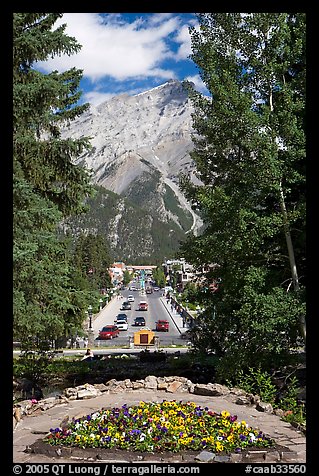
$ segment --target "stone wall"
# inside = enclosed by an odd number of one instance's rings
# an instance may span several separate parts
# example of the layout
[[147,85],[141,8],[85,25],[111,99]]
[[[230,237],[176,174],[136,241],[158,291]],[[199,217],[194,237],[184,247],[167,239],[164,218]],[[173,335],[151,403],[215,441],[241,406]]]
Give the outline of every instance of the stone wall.
[[144,390],[145,392],[158,391],[168,394],[173,394],[176,392],[183,392],[191,394],[207,396],[227,396],[228,401],[241,405],[247,405],[256,408],[257,411],[272,413],[281,416],[285,413],[279,409],[274,410],[271,404],[262,402],[259,396],[248,393],[238,388],[232,388],[216,383],[210,383],[206,384],[194,383],[185,377],[176,376],[160,377],[150,375],[145,378],[133,381],[129,379],[121,380],[112,379],[106,382],[92,385],[88,384],[66,388],[61,395],[40,400],[24,400],[14,404],[13,409],[14,427],[23,416],[44,411],[54,406],[71,400],[86,399],[97,397],[104,392],[109,393],[131,392]]

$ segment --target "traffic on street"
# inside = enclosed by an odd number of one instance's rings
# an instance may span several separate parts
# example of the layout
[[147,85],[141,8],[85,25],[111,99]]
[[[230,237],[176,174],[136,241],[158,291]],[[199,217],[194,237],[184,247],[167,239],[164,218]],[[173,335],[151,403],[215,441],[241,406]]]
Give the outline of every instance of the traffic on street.
[[[170,345],[179,343],[181,331],[175,323],[163,302],[163,292],[159,290],[152,293],[147,293],[140,289],[131,290],[126,287],[119,295],[114,297],[95,317],[92,322],[92,326],[94,335],[94,346],[103,346],[126,345],[132,340],[134,333],[141,329],[147,329],[153,331],[156,337],[159,339],[160,345]],[[108,337],[105,338],[106,333],[102,331],[104,327],[109,328],[112,326],[117,326],[117,322],[122,323],[119,327],[119,332],[115,333],[110,332]],[[127,325],[123,324],[127,321]],[[127,303],[131,304],[128,307]]]

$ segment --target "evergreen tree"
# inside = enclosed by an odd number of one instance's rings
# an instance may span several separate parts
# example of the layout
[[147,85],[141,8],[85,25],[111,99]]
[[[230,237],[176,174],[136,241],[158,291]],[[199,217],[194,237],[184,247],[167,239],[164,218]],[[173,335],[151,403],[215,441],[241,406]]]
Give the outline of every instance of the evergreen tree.
[[154,281],[157,283],[155,284],[161,288],[163,288],[166,284],[166,279],[165,274],[162,267],[156,267],[158,268],[154,269],[152,273]]
[[111,279],[108,270],[112,262],[108,245],[104,236],[91,234],[81,234],[77,240],[74,255],[74,263],[78,272],[86,281],[88,289],[94,290],[111,287]]
[[36,343],[46,339],[54,339],[65,334],[71,328],[80,326],[85,316],[86,299],[81,290],[74,289],[72,283],[72,268],[66,246],[57,236],[57,226],[65,216],[83,210],[83,200],[91,193],[90,176],[84,169],[74,165],[73,160],[90,144],[86,138],[78,140],[60,138],[60,126],[83,112],[87,106],[75,106],[81,94],[77,90],[83,72],[73,69],[60,74],[55,71],[49,74],[42,74],[33,67],[35,63],[63,53],[72,54],[80,48],[75,39],[64,34],[65,25],[52,29],[53,25],[63,14],[53,13],[14,13],[13,18],[13,180],[14,190],[13,199],[14,215],[13,219],[14,245],[13,253],[14,267],[13,277],[14,293],[14,339],[18,339],[28,348],[31,344],[31,336]]
[[[207,312],[203,314],[201,322],[204,348],[218,348],[222,354],[228,349],[248,355],[257,352],[274,356],[296,344],[298,320],[301,334],[305,339],[305,318],[304,289],[299,282],[297,267],[305,274],[305,77],[305,15],[301,13],[215,13],[198,15],[200,30],[191,29],[192,58],[199,68],[200,75],[211,94],[210,98],[201,96],[189,87],[194,106],[193,123],[195,129],[193,158],[196,165],[196,174],[204,185],[194,186],[188,176],[181,176],[181,186],[195,207],[199,209],[204,220],[205,232],[197,238],[191,237],[183,247],[185,258],[199,268],[210,267],[207,281],[222,278],[218,293],[207,293]],[[287,336],[280,343],[268,341],[274,332]],[[281,310],[288,307],[290,311],[285,317],[276,320]],[[292,297],[284,288],[296,290]],[[264,345],[267,334],[268,346]]]

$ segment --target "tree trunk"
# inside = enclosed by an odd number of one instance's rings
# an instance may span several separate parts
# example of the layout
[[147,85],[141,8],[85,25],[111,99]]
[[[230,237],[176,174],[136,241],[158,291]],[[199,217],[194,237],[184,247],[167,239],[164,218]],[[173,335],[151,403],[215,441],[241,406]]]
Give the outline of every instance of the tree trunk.
[[[287,213],[282,186],[280,182],[280,205],[281,209],[284,219],[284,227],[287,246],[291,270],[294,291],[299,291],[300,287],[299,286],[299,282],[296,263],[295,260],[294,252],[288,220]],[[306,345],[306,323],[305,316],[301,315],[299,318],[300,328],[303,339]]]

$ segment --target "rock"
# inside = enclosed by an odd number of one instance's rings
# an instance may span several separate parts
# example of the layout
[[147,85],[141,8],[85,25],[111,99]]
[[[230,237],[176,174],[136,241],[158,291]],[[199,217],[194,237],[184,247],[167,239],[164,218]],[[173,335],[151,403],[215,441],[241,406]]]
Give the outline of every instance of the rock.
[[194,392],[192,393],[199,395],[216,396],[220,396],[229,394],[230,392],[229,388],[223,385],[219,384],[214,384],[208,383],[210,384],[196,384],[194,387]]
[[278,408],[277,408],[273,410],[273,412],[275,415],[280,417],[281,418],[283,417],[285,413],[282,409]]
[[102,392],[101,392],[93,387],[94,388],[79,390],[77,394],[77,398],[80,399],[93,398],[102,394]]
[[65,396],[68,398],[72,397],[77,396],[77,392],[76,388],[72,387],[67,387],[69,388],[64,389],[63,394]]
[[157,389],[157,378],[154,376],[147,376],[145,379],[145,388],[148,389]]
[[13,415],[16,421],[17,422],[21,421],[21,409],[18,407],[17,406],[14,410],[14,411]]
[[251,400],[245,396],[240,396],[235,399],[235,403],[239,405],[249,405],[251,404]]
[[174,393],[181,390],[180,387],[183,386],[183,383],[175,380],[176,381],[171,382],[167,388],[166,387],[166,392],[173,393]]
[[133,384],[133,390],[138,390],[142,388],[144,388],[144,381],[135,381],[131,384]]
[[271,404],[270,403],[266,403],[261,401],[256,406],[256,410],[261,411],[259,412],[273,413],[273,408]]
[[194,457],[195,460],[207,463],[212,461],[215,459],[216,455],[217,454],[207,451],[203,450],[203,451]]
[[118,381],[116,379],[112,379],[108,381],[104,384],[108,387],[113,386],[118,384]]
[[109,389],[108,388],[104,383],[97,383],[99,384],[94,384],[94,387],[101,392],[105,392]]
[[217,455],[216,457],[215,455],[214,462],[219,463],[229,463],[231,458],[230,459],[230,455]]

